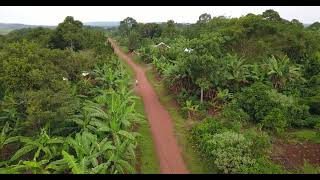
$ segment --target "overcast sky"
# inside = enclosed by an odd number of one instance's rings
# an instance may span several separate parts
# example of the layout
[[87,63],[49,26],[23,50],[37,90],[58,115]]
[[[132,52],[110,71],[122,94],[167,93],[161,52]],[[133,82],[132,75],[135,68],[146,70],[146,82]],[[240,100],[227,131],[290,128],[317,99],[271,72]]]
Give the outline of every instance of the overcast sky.
[[304,23],[312,23],[316,21],[320,21],[320,6],[0,6],[0,23],[18,23],[38,25],[56,25],[61,22],[67,16],[73,16],[74,18],[83,22],[102,21],[119,21],[129,16],[134,18],[139,22],[164,22],[170,19],[174,20],[176,22],[180,22],[193,23],[197,21],[199,16],[203,13],[208,13],[214,16],[218,16],[223,15],[229,17],[239,17],[249,13],[260,14],[267,9],[273,9],[280,13],[281,17],[288,20],[297,19]]

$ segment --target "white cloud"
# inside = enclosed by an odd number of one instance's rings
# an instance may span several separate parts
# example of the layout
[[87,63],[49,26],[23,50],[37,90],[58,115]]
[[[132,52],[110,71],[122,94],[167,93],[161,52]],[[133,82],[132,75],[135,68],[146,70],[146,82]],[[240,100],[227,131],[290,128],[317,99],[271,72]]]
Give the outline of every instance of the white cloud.
[[223,15],[229,17],[238,17],[249,13],[260,14],[267,9],[273,9],[279,12],[282,18],[290,20],[294,18],[306,23],[311,23],[320,20],[320,7],[314,6],[265,6],[139,6],[63,6],[0,6],[0,22],[9,23],[19,23],[41,25],[56,25],[64,20],[64,18],[69,15],[83,22],[98,21],[119,21],[129,16],[134,18],[139,22],[162,22],[171,19],[177,22],[196,22],[199,16],[203,13],[208,13],[214,16],[218,16]]

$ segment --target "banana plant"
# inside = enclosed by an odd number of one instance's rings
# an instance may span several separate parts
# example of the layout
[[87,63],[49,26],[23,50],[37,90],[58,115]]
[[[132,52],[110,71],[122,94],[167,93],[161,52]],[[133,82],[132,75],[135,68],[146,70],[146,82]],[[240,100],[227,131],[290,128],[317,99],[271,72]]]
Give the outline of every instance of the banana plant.
[[10,132],[12,129],[11,127],[10,129],[9,122],[6,122],[6,123],[3,128],[1,132],[0,141],[0,150],[2,150],[5,145],[9,144],[18,140],[19,140],[20,136],[18,136],[10,137]]
[[116,149],[112,144],[112,142],[106,138],[99,141],[97,136],[87,131],[76,134],[75,138],[69,137],[67,138],[66,142],[69,146],[68,145],[69,150],[72,149],[76,153],[75,157],[67,152],[68,151],[63,150],[62,152],[63,158],[59,160],[53,162],[48,165],[47,169],[52,169],[58,172],[60,172],[66,169],[71,169],[72,173],[76,174],[93,173],[108,173],[108,167],[110,164],[110,160],[102,158],[108,151],[112,151]]
[[[69,146],[76,152],[77,157],[81,159],[85,157],[86,156],[97,157],[101,155],[104,152],[111,149],[115,149],[107,138],[103,138],[100,142],[97,136],[87,131],[84,131],[84,132],[76,134],[75,138],[68,137],[66,141]],[[98,161],[92,159],[92,165],[96,166],[98,163]]]
[[80,127],[81,131],[88,130],[86,129],[94,130],[94,127],[90,124],[92,117],[91,119],[91,115],[90,113],[87,109],[83,108],[82,109],[80,114],[73,115],[69,120],[70,121],[71,121],[75,123]]
[[199,105],[193,104],[194,103],[190,100],[188,100],[185,102],[185,106],[181,109],[184,110],[186,110],[188,113],[188,117],[189,119],[193,116],[191,115],[195,113],[199,110]]
[[87,166],[88,163],[86,158],[81,159],[77,159],[72,155],[71,155],[67,152],[63,150],[62,152],[63,158],[59,160],[51,162],[46,168],[46,169],[59,173],[65,172],[65,171],[70,169],[73,174],[92,174],[92,173]]
[[218,87],[218,90],[216,95],[211,102],[209,102],[210,105],[218,109],[221,109],[223,104],[229,101],[233,98],[233,94],[228,91],[230,90],[226,89],[222,89]]
[[17,132],[20,130],[21,130],[21,124],[22,122],[20,118],[19,120],[19,114],[16,108],[17,105],[19,105],[12,96],[5,96],[3,101],[1,102],[0,103],[0,108],[2,112],[0,112],[0,120],[2,120],[9,123],[14,126],[12,129],[12,131]]
[[247,83],[247,77],[248,67],[245,63],[244,59],[240,58],[239,59],[236,55],[232,55],[228,54],[227,58],[226,56],[226,61],[228,62],[227,69],[228,74],[227,76],[228,80],[230,80],[235,87],[235,89],[238,89],[242,83]]
[[268,71],[267,75],[269,76],[273,84],[276,89],[283,89],[289,81],[298,80],[305,81],[305,80],[302,76],[301,68],[298,66],[290,64],[290,59],[286,56],[281,59],[276,59],[273,55],[272,57],[268,59],[267,63]]
[[135,170],[132,165],[129,161],[135,159],[135,150],[136,144],[134,140],[134,136],[129,138],[130,134],[124,134],[123,132],[119,134],[122,134],[123,136],[127,136],[127,140],[120,140],[122,139],[119,135],[115,134],[113,136],[113,141],[115,146],[115,150],[111,151],[109,151],[105,154],[105,158],[110,162],[109,172],[116,174],[122,173],[120,174],[129,173],[135,173]]
[[22,173],[26,174],[30,173],[35,174],[49,174],[50,172],[50,171],[46,169],[46,167],[49,161],[49,160],[44,159],[46,160],[36,161],[37,160],[29,161],[19,161],[19,163],[18,164],[9,166],[4,168],[0,168],[0,174],[15,174]]
[[64,141],[63,142],[63,138],[59,137],[49,137],[44,129],[42,129],[41,132],[40,136],[35,139],[36,138],[30,137],[20,137],[19,139],[21,143],[24,143],[24,146],[20,149],[11,157],[10,162],[16,161],[16,160],[25,155],[30,153],[34,150],[36,151],[33,155],[33,160],[36,162],[38,158],[45,159],[49,160],[59,155],[59,145],[62,145]]

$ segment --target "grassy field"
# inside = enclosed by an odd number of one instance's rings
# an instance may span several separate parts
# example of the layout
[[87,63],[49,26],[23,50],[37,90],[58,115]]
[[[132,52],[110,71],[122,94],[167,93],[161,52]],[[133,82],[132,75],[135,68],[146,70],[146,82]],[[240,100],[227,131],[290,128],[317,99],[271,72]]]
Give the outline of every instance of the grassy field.
[[298,141],[300,142],[304,142],[306,141],[314,143],[316,143],[320,144],[320,134],[314,130],[307,129],[303,129],[301,130],[297,130],[293,132],[288,133],[287,135],[292,138],[293,138]]
[[[138,144],[139,142],[137,153],[137,166],[138,173],[145,174],[155,174],[160,173],[160,166],[159,161],[156,154],[155,147],[153,143],[150,127],[146,118],[144,118],[142,124],[141,124],[137,127],[137,131],[141,136],[139,137]],[[142,100],[140,96],[135,102],[136,104],[136,111],[146,117],[144,110],[144,105]],[[133,71],[128,64],[124,63],[121,63],[125,66],[129,73],[132,78],[132,84],[134,83],[135,75]]]

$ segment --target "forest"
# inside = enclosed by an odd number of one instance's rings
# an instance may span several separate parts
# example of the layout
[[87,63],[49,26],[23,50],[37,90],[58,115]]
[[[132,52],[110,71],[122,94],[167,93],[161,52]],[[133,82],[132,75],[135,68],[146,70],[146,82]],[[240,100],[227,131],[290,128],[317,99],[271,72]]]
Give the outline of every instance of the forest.
[[[320,173],[320,23],[316,22],[307,26],[295,19],[290,21],[282,18],[278,12],[270,9],[260,14],[248,14],[235,19],[222,16],[213,17],[207,13],[200,15],[197,23],[187,24],[177,23],[172,20],[162,23],[141,23],[129,16],[121,21],[118,28],[107,29],[85,26],[70,15],[54,29],[38,27],[15,30],[0,37],[0,174],[130,174],[139,173],[137,167],[148,156],[137,152],[142,148],[140,139],[152,137],[141,137],[136,128],[149,116],[137,111],[137,95],[134,91],[133,75],[125,64],[119,58],[107,38],[113,38],[136,64],[150,67],[146,73],[164,107],[168,107],[165,100],[172,97],[175,113],[181,115],[182,137],[177,138],[180,145],[184,141],[189,145],[181,147],[183,156],[190,173],[199,173],[192,169],[196,166],[202,169],[200,173],[247,174],[265,174]],[[167,93],[162,95],[158,90],[157,84],[161,84]],[[201,166],[187,159],[197,159]],[[170,114],[173,122],[178,123],[174,115]],[[175,134],[179,134],[180,130],[174,127]],[[193,150],[192,154],[184,153]]]

